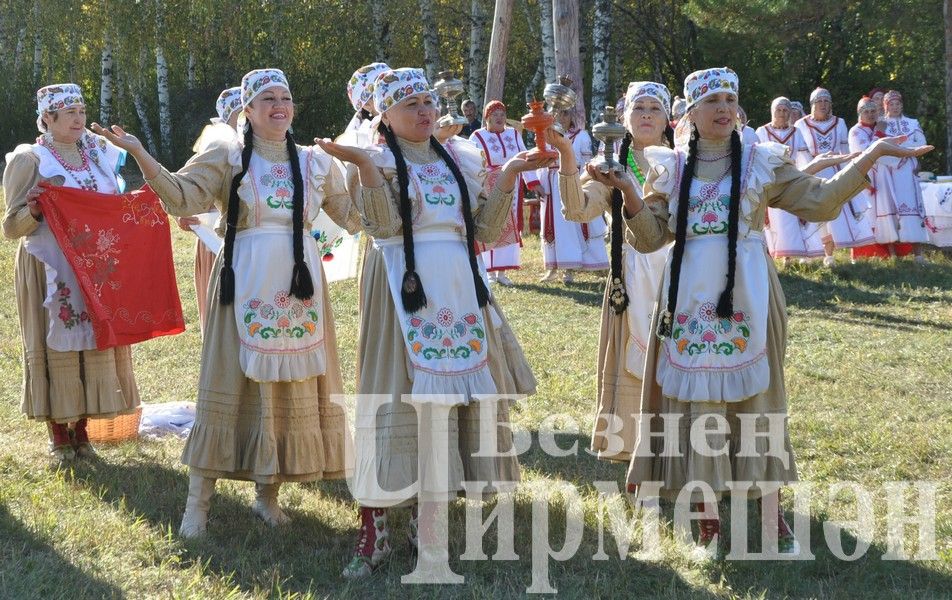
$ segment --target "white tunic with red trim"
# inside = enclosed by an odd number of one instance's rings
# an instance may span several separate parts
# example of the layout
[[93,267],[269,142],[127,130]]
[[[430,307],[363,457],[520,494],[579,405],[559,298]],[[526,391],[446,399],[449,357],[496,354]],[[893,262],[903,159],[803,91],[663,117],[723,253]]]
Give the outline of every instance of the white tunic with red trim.
[[[804,146],[796,155],[796,163],[799,168],[803,168],[817,156],[829,152],[840,154],[849,153],[848,134],[845,122],[837,116],[822,122],[815,121],[809,114],[798,120],[795,126],[803,138]],[[843,206],[839,216],[824,225],[823,238],[831,238],[836,247],[856,247],[871,244],[874,240],[872,224],[865,214],[869,207],[861,197],[855,197]],[[816,173],[817,177],[832,178],[839,170],[840,166],[833,166]]]
[[[918,162],[915,158],[902,158],[887,157],[879,160],[876,179],[875,228],[876,243],[928,243],[929,239],[925,223],[925,214],[921,190],[917,176]],[[902,135],[909,136],[903,146],[916,147],[926,144],[926,138],[917,120],[904,116],[896,118],[886,118],[886,127],[885,134],[890,137]]]
[[[764,231],[768,248],[772,257],[818,257],[823,255],[823,248],[818,224],[810,223],[782,209],[767,207],[768,225]],[[760,142],[774,142],[788,147],[792,158],[805,146],[800,132],[793,126],[782,129],[775,128],[768,124],[758,128],[755,132]]]
[[[513,199],[513,213],[496,244],[491,246],[477,243],[477,247],[482,251],[482,257],[488,271],[516,269],[521,266],[520,248],[522,244],[521,234],[522,226],[522,208],[525,187],[535,182],[534,173],[525,178],[521,177],[517,183],[517,191]],[[527,149],[520,133],[513,128],[507,127],[500,133],[492,132],[485,128],[477,129],[469,138],[472,143],[483,152],[487,165],[487,175],[486,188],[491,189],[506,162],[518,153]]]

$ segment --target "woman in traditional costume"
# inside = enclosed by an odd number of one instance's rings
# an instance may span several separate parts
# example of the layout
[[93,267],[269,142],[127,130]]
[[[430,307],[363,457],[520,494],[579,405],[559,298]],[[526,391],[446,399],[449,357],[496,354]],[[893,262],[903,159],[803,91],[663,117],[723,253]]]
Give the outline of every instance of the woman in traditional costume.
[[[611,268],[603,300],[597,372],[597,409],[591,447],[600,459],[629,462],[634,447],[636,415],[640,407],[646,348],[652,336],[650,329],[651,315],[669,247],[665,245],[650,253],[638,253],[625,239],[621,192],[610,186],[611,180],[590,165],[581,178],[570,141],[562,136],[549,136],[559,152],[561,165],[558,183],[565,218],[574,222],[588,222],[608,212],[611,216]],[[624,123],[628,131],[618,150],[618,159],[625,167],[625,177],[634,179],[636,192],[640,191],[649,167],[645,157],[646,147],[658,145],[671,147],[674,133],[669,124],[670,93],[664,84],[642,81],[629,83],[625,99]]]
[[2,231],[8,239],[22,239],[16,254],[15,293],[23,345],[22,411],[30,418],[47,422],[52,456],[61,461],[96,455],[87,435],[87,419],[110,417],[130,412],[141,403],[133,371],[131,349],[128,345],[97,351],[95,335],[77,278],[47,224],[37,199],[43,191],[40,182],[110,194],[121,193],[125,185],[118,173],[126,158],[126,152],[86,128],[86,111],[80,87],[72,83],[45,86],[37,91],[37,125],[42,135],[31,145],[20,145],[7,156],[3,180],[6,208]]
[[[921,244],[930,242],[925,223],[925,212],[919,180],[917,175],[919,164],[915,158],[885,158],[877,170],[875,204],[875,237],[878,244],[889,245],[892,255],[896,255],[895,245],[912,244],[916,263],[926,263]],[[885,112],[885,136],[907,136],[906,146],[914,147],[926,144],[926,138],[918,121],[903,114],[903,103],[901,94],[895,90],[891,90],[883,95],[883,108]]]
[[[811,113],[794,124],[803,138],[804,144],[795,157],[798,166],[802,169],[819,156],[828,153],[849,154],[847,127],[845,121],[832,114],[832,98],[830,92],[823,88],[816,88],[810,96]],[[865,218],[868,207],[861,204],[861,199],[849,199],[837,217],[822,226],[821,233],[825,256],[823,260],[825,266],[835,265],[834,248],[850,248],[863,246],[872,242],[874,238],[870,220]],[[816,173],[820,177],[831,179],[840,168],[837,164]]]
[[318,148],[297,146],[289,131],[295,112],[287,77],[277,68],[249,71],[241,81],[241,101],[246,122],[242,140],[221,140],[190,159],[178,173],[170,173],[145,151],[139,141],[116,125],[109,129],[94,127],[131,154],[170,214],[185,216],[206,212],[216,205],[222,212],[218,227],[225,240],[212,271],[208,323],[202,352],[195,424],[187,439],[182,459],[190,470],[188,499],[179,534],[189,538],[205,532],[210,499],[217,478],[254,481],[257,487],[253,513],[273,527],[290,520],[277,503],[282,482],[342,478],[345,473],[345,419],[341,407],[331,403],[331,395],[343,392],[334,321],[318,249],[306,233],[321,209],[348,231],[356,231],[360,222],[333,159]]
[[[767,207],[767,225],[765,235],[771,256],[780,259],[784,265],[790,257],[813,258],[823,256],[824,252],[819,232],[819,225],[807,222],[784,210]],[[756,132],[759,141],[782,144],[788,148],[791,156],[796,156],[804,144],[800,133],[790,120],[792,108],[790,100],[782,96],[774,99],[771,105],[771,122],[758,128]]]
[[[559,164],[553,164],[546,168],[538,170],[534,175],[543,201],[540,236],[546,273],[540,278],[541,282],[556,280],[558,270],[564,271],[562,279],[564,283],[574,282],[574,270],[599,271],[608,269],[609,265],[604,238],[607,232],[603,215],[584,223],[578,223],[567,220],[563,215],[562,204],[558,182]],[[581,168],[593,158],[591,137],[585,129],[576,125],[576,109],[564,109],[559,115],[559,121],[572,148],[576,164]]]
[[[483,153],[487,163],[488,177],[487,187],[492,187],[492,183],[501,171],[508,159],[526,150],[521,133],[514,128],[506,125],[506,106],[500,101],[496,100],[489,103],[484,107],[482,127],[472,133],[468,139]],[[503,230],[500,240],[489,246],[478,244],[491,283],[499,283],[506,286],[514,285],[504,271],[517,269],[521,267],[522,225],[521,211],[523,204],[523,194],[524,186],[534,186],[538,183],[530,176],[526,182],[520,180],[513,207],[513,213]]]
[[[649,343],[636,441],[627,479],[630,492],[700,503],[700,545],[707,547],[720,531],[713,500],[735,492],[750,498],[771,498],[762,511],[766,523],[775,523],[780,552],[796,552],[795,540],[779,510],[768,508],[777,502],[777,487],[798,479],[787,427],[787,406],[782,364],[786,341],[786,314],[780,282],[762,240],[766,206],[784,209],[809,220],[827,221],[836,217],[845,202],[868,184],[864,174],[880,156],[919,156],[932,148],[905,149],[885,139],[875,143],[829,180],[803,174],[789,160],[787,147],[775,143],[743,145],[735,125],[739,81],[732,69],[718,68],[694,72],[685,80],[685,96],[690,102],[680,132],[690,136],[686,147],[646,149],[649,165],[643,197],[628,178],[614,183],[622,191],[626,221],[635,250],[651,253],[674,239],[662,279],[651,328],[658,334]],[[732,490],[740,482],[751,482],[751,487]],[[678,427],[666,427],[674,414]]]
[[367,150],[320,142],[329,153],[358,166],[361,186],[358,203],[365,231],[374,239],[375,252],[368,253],[360,284],[361,310],[358,349],[357,457],[352,491],[360,506],[361,525],[354,555],[342,575],[355,579],[372,573],[391,553],[388,508],[411,506],[410,542],[418,545],[418,527],[425,529],[416,501],[444,501],[459,494],[465,481],[489,481],[488,491],[511,491],[520,477],[516,456],[475,457],[481,430],[497,429],[500,451],[510,449],[508,402],[476,398],[480,394],[511,395],[533,393],[536,383],[518,343],[493,303],[479,266],[473,242],[495,242],[511,211],[512,193],[519,173],[540,166],[517,155],[506,163],[492,191],[483,191],[485,172],[480,151],[461,138],[450,138],[444,147],[434,136],[438,114],[438,101],[421,69],[403,68],[386,72],[375,81],[374,98],[385,143]]

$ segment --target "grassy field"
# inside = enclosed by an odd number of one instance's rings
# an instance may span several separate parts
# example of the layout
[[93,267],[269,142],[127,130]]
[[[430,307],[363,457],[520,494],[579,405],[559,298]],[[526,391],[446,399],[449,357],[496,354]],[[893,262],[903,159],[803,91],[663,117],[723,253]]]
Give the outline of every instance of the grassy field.
[[[844,265],[828,270],[797,264],[781,275],[790,315],[787,375],[792,435],[802,479],[815,485],[809,522],[815,561],[691,563],[665,527],[656,560],[639,560],[637,539],[623,561],[606,532],[608,560],[592,561],[599,545],[595,481],[623,482],[624,466],[599,462],[584,452],[565,458],[549,458],[536,444],[521,459],[527,484],[515,497],[517,561],[463,561],[465,502],[451,506],[451,566],[466,578],[464,586],[401,586],[400,577],[413,569],[403,534],[406,515],[395,516],[395,558],[368,582],[350,583],[339,578],[357,531],[357,510],[343,482],[283,486],[281,499],[294,524],[271,530],[251,516],[252,484],[222,481],[212,505],[208,536],[185,542],[175,535],[184,505],[188,475],[179,461],[182,440],[143,441],[100,448],[102,458],[57,470],[47,456],[45,427],[20,415],[21,346],[13,290],[15,241],[0,244],[0,440],[0,598],[418,598],[521,597],[532,582],[532,500],[544,489],[565,481],[579,489],[584,514],[582,543],[572,559],[550,562],[550,580],[563,598],[949,598],[952,589],[952,261],[935,253],[929,266],[916,267],[909,261]],[[580,425],[579,433],[559,436],[559,445],[588,447],[595,392],[595,363],[602,278],[583,274],[573,285],[535,283],[542,267],[537,238],[527,240],[524,268],[512,277],[519,285],[497,293],[539,379],[539,390],[513,413],[517,425],[536,434],[547,415],[563,414]],[[174,236],[179,283],[189,328],[185,334],[141,344],[135,350],[136,373],[144,402],[194,399],[200,346],[192,281],[192,237],[176,230]],[[938,481],[936,533],[939,561],[886,561],[886,514],[882,488],[887,481]],[[829,499],[829,486],[841,481],[859,482],[872,492],[875,529],[869,550],[855,562],[836,559],[824,540],[824,525],[855,519],[856,506],[845,493]],[[357,314],[356,282],[335,283],[331,288],[348,390],[353,391]],[[562,547],[567,504],[557,498],[550,501],[550,534],[554,549]],[[907,526],[903,539],[915,551],[917,531]],[[488,555],[495,551],[494,526],[483,544]],[[845,551],[852,551],[856,537],[844,532]]]

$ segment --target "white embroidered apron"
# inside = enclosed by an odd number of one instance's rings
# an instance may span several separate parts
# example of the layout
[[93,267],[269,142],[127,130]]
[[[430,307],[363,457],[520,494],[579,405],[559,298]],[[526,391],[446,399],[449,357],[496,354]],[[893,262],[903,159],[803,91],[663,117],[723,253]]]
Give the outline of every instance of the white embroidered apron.
[[[79,283],[73,270],[46,222],[42,221],[34,232],[24,238],[24,249],[44,264],[47,290],[44,305],[49,315],[47,345],[50,349],[63,352],[91,350],[96,348],[96,339]],[[69,171],[47,148],[40,144],[34,144],[33,149],[40,161],[39,171],[42,182],[56,178],[57,185],[83,189],[98,189],[101,193],[113,194],[121,192],[124,184],[107,165],[114,163],[117,170],[125,153],[114,146],[104,147],[105,142],[86,134],[82,147],[88,162],[88,170]],[[88,234],[102,236],[111,232],[91,232],[84,224],[70,222],[68,228],[85,228]]]
[[[299,381],[322,375],[326,367],[322,297],[321,261],[315,245],[304,238],[304,255],[314,286],[314,294],[310,299],[302,300],[290,295],[289,289],[294,263],[292,249],[292,214],[293,182],[289,163],[271,163],[255,152],[250,161],[248,170],[239,187],[239,197],[248,207],[248,229],[238,232],[235,239],[233,258],[235,277],[234,311],[240,342],[239,363],[246,376],[255,381]],[[308,150],[298,150],[304,185],[304,222],[309,223],[320,209],[320,202],[310,198]]]
[[414,232],[414,252],[416,268],[427,298],[427,306],[409,315],[403,308],[401,289],[406,267],[402,236],[374,240],[385,260],[390,288],[410,362],[413,366],[412,391],[417,402],[441,404],[467,404],[474,394],[495,394],[496,388],[488,367],[488,339],[482,311],[477,302],[474,282],[467,251],[459,187],[449,169],[442,161],[424,164],[408,163]]
[[[717,183],[694,179],[691,186],[686,238],[676,308],[672,316],[671,335],[662,340],[656,375],[664,395],[683,401],[740,401],[763,391],[769,386],[769,367],[766,357],[766,334],[769,287],[763,237],[760,232],[751,231],[741,217],[737,243],[735,284],[733,288],[733,314],[724,319],[717,316],[715,307],[726,284],[728,246],[727,237],[731,179],[727,176]],[[661,311],[666,308],[670,276],[670,257],[665,269]],[[674,229],[678,198],[673,194],[668,204],[672,216],[668,226]],[[746,185],[744,180],[741,185],[741,214],[745,214]],[[749,166],[750,152],[745,152],[745,166]]]

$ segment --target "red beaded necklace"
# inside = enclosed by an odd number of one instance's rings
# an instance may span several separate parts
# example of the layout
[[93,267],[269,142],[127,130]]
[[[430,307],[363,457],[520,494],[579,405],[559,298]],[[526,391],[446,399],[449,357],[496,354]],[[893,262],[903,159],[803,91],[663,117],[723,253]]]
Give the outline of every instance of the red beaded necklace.
[[[98,185],[90,167],[90,162],[79,140],[76,144],[82,161],[79,167],[71,164],[58,152],[46,135],[39,138],[39,144],[48,150],[53,156],[64,168],[77,184],[80,188],[88,190],[99,191]],[[81,180],[76,174],[85,172],[89,175],[85,180]]]

